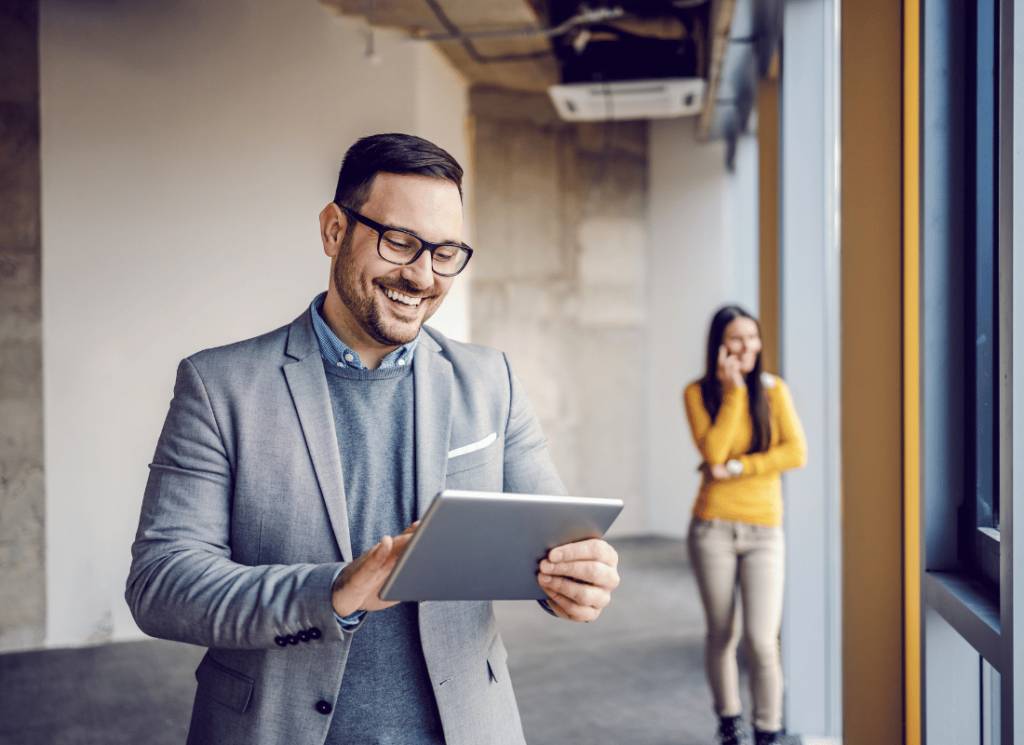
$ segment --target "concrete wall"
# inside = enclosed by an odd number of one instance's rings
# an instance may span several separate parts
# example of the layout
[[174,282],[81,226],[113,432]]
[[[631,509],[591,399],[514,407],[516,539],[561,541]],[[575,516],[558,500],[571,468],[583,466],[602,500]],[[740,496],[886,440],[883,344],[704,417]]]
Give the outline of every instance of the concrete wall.
[[684,385],[701,374],[707,323],[716,307],[734,301],[757,310],[757,139],[745,136],[738,146],[735,173],[726,172],[724,143],[697,143],[693,119],[574,125],[556,119],[546,97],[475,88],[471,94],[477,174],[476,225],[484,251],[475,259],[472,293],[473,340],[509,351],[544,424],[559,469],[571,493],[624,498],[627,506],[610,533],[684,535],[698,484],[698,457],[686,425],[680,397]]
[[[573,492],[627,499],[615,533],[682,533],[695,489],[696,458],[679,407],[679,390],[696,373],[707,317],[726,298],[757,305],[742,294],[757,266],[736,258],[753,251],[735,219],[757,220],[742,184],[729,182],[721,146],[695,144],[692,120],[576,126],[558,122],[544,97],[508,100],[482,93],[474,99],[473,149],[467,141],[465,83],[429,48],[375,32],[376,63],[366,59],[366,27],[359,21],[332,18],[315,3],[155,0],[116,5],[42,0],[40,14],[43,359],[13,377],[4,367],[0,415],[10,417],[14,385],[36,423],[0,444],[2,526],[16,526],[0,536],[3,623],[22,613],[27,619],[0,649],[96,643],[139,636],[121,596],[148,462],[170,397],[176,362],[201,348],[253,335],[290,321],[326,283],[327,262],[317,239],[316,215],[332,193],[339,158],[356,137],[378,131],[412,131],[439,142],[470,168],[467,240],[479,249],[468,278],[462,278],[434,323],[456,338],[467,338],[471,294],[473,340],[509,349],[541,415],[560,468]],[[39,347],[38,236],[18,257],[16,279],[23,283],[14,324],[1,315],[0,343],[7,345],[12,328]],[[4,243],[2,311],[8,311],[12,243]],[[22,469],[25,499],[11,500],[11,469]],[[46,427],[45,535],[42,487],[41,422]],[[13,549],[28,573],[11,572]],[[473,188],[472,166],[489,180]],[[45,419],[38,415],[40,389],[46,394]]]
[[671,119],[652,122],[650,130],[650,195],[648,217],[649,248],[646,281],[648,343],[645,352],[646,378],[647,502],[644,523],[649,532],[673,536],[686,535],[693,501],[699,488],[699,458],[686,422],[681,393],[686,384],[703,375],[707,330],[713,312],[723,304],[736,302],[756,314],[758,306],[757,183],[756,139],[750,135],[740,139],[733,173],[725,171],[725,143],[699,143],[691,119]]
[[[43,0],[41,7],[43,273],[47,491],[46,501],[47,645],[73,645],[139,636],[122,597],[148,464],[170,399],[177,360],[202,348],[261,333],[291,321],[327,283],[328,261],[319,245],[317,215],[332,196],[340,158],[356,137],[382,131],[408,131],[428,135],[467,164],[465,85],[429,47],[403,43],[391,34],[376,32],[377,65],[364,60],[366,26],[360,21],[334,18],[315,2],[223,0],[213,3],[166,0],[114,4]],[[449,299],[439,325],[457,337],[465,335],[465,293]]]
[[44,506],[40,215],[39,101],[37,3],[27,1],[0,4],[0,650],[38,645],[42,641],[45,618],[44,565]]
[[475,255],[471,305],[473,340],[508,351],[543,423],[558,468],[571,494],[623,498],[628,505],[613,527],[613,534],[644,532],[644,350],[646,342],[644,288],[646,257],[647,165],[647,126],[645,122],[572,125],[559,120],[546,96],[474,88],[471,94],[476,172],[476,231],[484,250]]

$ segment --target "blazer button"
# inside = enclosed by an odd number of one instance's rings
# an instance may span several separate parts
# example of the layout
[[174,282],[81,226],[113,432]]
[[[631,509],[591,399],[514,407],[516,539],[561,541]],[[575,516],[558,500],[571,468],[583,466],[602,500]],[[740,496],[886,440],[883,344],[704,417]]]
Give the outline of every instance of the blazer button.
[[309,641],[310,638],[308,632],[303,630],[296,635],[299,640],[300,641],[305,643]]
[[286,640],[288,644],[295,645],[299,644],[299,639],[293,635],[287,635]]
[[276,644],[282,647],[287,646],[288,642],[287,639],[281,636],[275,636],[274,640]]
[[315,705],[316,711],[324,715],[329,715],[332,711],[332,705],[328,702],[324,700],[319,700]]
[[316,627],[312,627],[307,632],[310,639],[315,640],[320,639],[322,635],[320,630]]

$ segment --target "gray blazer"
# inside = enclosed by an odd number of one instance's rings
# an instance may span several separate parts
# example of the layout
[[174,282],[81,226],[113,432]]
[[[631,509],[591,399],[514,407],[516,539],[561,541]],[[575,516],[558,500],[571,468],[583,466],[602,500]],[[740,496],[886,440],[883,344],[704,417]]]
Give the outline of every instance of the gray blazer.
[[[188,744],[324,744],[354,632],[340,629],[329,598],[336,571],[352,558],[340,458],[325,373],[308,310],[288,326],[250,340],[196,354],[179,364],[173,400],[150,469],[125,597],[140,628],[149,635],[209,647],[196,672],[198,683]],[[420,516],[444,488],[564,494],[535,413],[502,352],[452,341],[426,328],[415,354],[413,366],[416,496]],[[491,602],[423,602],[418,605],[422,646],[448,745],[521,745],[524,741],[506,664],[507,653],[497,630]],[[449,458],[449,452],[486,439],[494,432],[496,439],[489,445]]]

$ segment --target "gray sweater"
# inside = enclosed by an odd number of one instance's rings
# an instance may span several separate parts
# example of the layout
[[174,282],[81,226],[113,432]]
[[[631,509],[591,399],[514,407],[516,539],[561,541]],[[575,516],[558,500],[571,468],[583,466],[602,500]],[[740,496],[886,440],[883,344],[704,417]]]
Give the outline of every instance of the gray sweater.
[[[412,366],[373,370],[356,370],[324,364],[340,452],[353,556],[359,556],[386,535],[396,536],[415,520],[413,403]],[[436,702],[424,660],[420,638],[417,603],[401,603],[390,608],[370,613],[355,633],[326,745],[372,744],[389,745],[441,745],[445,742]]]

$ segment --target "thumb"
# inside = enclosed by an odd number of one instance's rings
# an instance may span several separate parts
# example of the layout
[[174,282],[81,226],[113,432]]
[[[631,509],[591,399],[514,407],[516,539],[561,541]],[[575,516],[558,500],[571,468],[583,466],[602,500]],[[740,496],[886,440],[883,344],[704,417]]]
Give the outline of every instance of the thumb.
[[377,575],[384,566],[389,556],[391,540],[389,536],[385,536],[372,550],[366,558],[347,579],[346,590],[350,591],[354,596],[365,597],[375,588],[378,579]]

